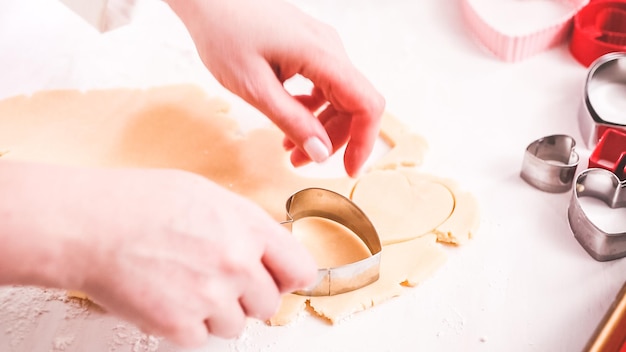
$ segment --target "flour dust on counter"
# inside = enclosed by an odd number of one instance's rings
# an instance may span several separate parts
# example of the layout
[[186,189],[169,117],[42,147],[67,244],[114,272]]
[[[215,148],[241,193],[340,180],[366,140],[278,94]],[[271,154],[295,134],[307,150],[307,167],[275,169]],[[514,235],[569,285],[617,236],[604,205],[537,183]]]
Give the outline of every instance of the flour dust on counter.
[[[63,315],[65,322],[80,319],[90,314],[89,303],[69,299],[63,290],[44,289],[35,287],[10,286],[0,288],[0,310],[4,313],[0,318],[0,327],[8,338],[4,347],[9,351],[23,351],[36,350],[32,337],[34,333],[41,330],[40,321],[46,319],[54,308],[55,303],[65,311]],[[63,329],[63,321],[54,333],[49,350],[56,352],[63,352],[72,345],[76,337],[69,329]]]

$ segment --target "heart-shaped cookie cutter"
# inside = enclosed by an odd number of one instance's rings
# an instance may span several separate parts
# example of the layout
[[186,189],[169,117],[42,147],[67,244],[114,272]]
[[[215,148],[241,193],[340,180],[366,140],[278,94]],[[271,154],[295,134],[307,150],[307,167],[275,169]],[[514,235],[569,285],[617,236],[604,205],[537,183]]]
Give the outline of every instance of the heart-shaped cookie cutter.
[[588,71],[584,89],[583,100],[579,110],[579,127],[586,144],[589,148],[595,147],[602,135],[609,129],[616,129],[626,131],[626,125],[609,121],[602,117],[594,105],[598,99],[597,94],[608,84],[614,83],[626,85],[626,53],[608,53],[600,57],[592,63]]
[[618,233],[609,233],[599,228],[589,219],[581,205],[579,198],[584,197],[594,197],[604,202],[611,208],[619,208],[626,207],[626,182],[621,182],[616,175],[606,169],[598,168],[585,169],[578,175],[568,209],[568,220],[574,236],[586,251],[597,261],[607,261],[616,259],[626,256],[626,231]]
[[[481,13],[476,0],[462,0],[461,4],[463,15],[470,29],[480,42],[499,59],[508,62],[519,61],[551,48],[564,42],[569,38],[572,26],[572,20],[575,14],[589,2],[589,0],[565,0],[557,1],[569,7],[569,11],[548,24],[534,29],[525,33],[509,34],[491,24]],[[526,17],[518,16],[517,21],[527,21]],[[513,5],[520,4],[520,1],[508,0]],[[500,2],[507,0],[494,0]]]
[[552,135],[540,138],[529,144],[524,155],[520,176],[528,183],[541,190],[554,193],[560,193],[568,191],[571,187],[579,161],[579,157],[575,150],[576,141],[570,136],[566,135]]
[[286,202],[287,220],[282,223],[288,225],[290,229],[295,221],[307,217],[320,217],[328,219],[343,225],[349,229],[360,238],[370,251],[371,256],[355,262],[335,267],[325,268],[319,268],[316,283],[309,288],[294,292],[299,295],[314,296],[330,296],[355,290],[375,282],[379,277],[382,246],[378,233],[369,219],[361,209],[349,199],[335,192],[320,188],[308,188],[294,193]]

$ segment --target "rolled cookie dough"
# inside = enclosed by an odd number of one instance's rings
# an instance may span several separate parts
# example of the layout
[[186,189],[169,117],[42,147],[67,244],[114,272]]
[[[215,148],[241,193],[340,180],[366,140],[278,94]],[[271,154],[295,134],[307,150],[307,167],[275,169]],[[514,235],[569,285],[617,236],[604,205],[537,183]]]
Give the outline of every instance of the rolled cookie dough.
[[[285,296],[280,311],[268,323],[276,325],[288,324],[308,304],[312,310],[334,322],[345,316],[372,306],[406,291],[405,286],[413,286],[432,274],[445,261],[446,255],[438,241],[458,244],[471,237],[478,224],[478,212],[474,197],[458,188],[453,181],[415,172],[415,166],[420,165],[426,146],[422,138],[412,133],[390,114],[383,117],[381,137],[393,148],[375,164],[372,171],[356,181],[347,177],[329,178],[310,178],[295,174],[281,145],[282,133],[271,125],[244,133],[240,129],[224,101],[209,97],[201,88],[190,85],[173,85],[148,89],[113,89],[82,92],[74,90],[43,91],[30,96],[18,96],[0,101],[0,150],[11,150],[1,158],[89,166],[122,167],[162,167],[182,169],[200,174],[258,203],[278,221],[285,219],[285,200],[296,191],[309,187],[327,188],[347,196],[355,196],[354,201],[368,211],[384,238],[380,280],[356,291],[330,297]],[[377,199],[386,206],[381,208],[375,204]]]

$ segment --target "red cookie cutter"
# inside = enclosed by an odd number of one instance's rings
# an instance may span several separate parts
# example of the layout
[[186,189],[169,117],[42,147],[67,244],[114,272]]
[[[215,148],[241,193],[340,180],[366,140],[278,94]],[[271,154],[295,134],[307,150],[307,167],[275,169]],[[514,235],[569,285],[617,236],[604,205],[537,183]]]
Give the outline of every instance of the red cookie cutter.
[[[626,0],[551,0],[562,4],[566,9],[562,16],[555,18],[553,22],[524,32],[516,33],[508,33],[483,16],[484,8],[490,6],[489,2],[482,0],[461,0],[461,5],[463,16],[470,29],[481,44],[501,60],[509,62],[515,62],[549,49],[563,42],[569,41],[569,49],[573,56],[582,64],[587,67],[596,59],[608,53],[615,52],[626,52]],[[509,0],[512,8],[519,5],[519,1]],[[526,17],[520,16],[518,21],[525,21]],[[506,0],[489,0],[495,2]]]
[[593,0],[580,10],[574,17],[574,27],[570,43],[570,51],[575,58],[584,66],[588,66],[596,59],[605,54],[612,52],[621,52],[626,51],[626,1],[622,0]]
[[626,179],[626,132],[615,129],[607,129],[602,136],[589,158],[588,168],[602,168],[611,171],[621,180]]

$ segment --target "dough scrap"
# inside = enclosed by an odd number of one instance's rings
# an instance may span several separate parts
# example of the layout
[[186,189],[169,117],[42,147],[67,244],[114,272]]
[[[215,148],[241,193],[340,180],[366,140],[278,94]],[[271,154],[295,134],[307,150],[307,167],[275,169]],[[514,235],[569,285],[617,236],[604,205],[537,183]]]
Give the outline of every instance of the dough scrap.
[[[268,211],[278,221],[285,220],[285,200],[296,191],[309,187],[327,188],[346,196],[355,196],[355,202],[369,208],[377,192],[367,187],[390,189],[395,196],[407,190],[421,199],[384,200],[394,214],[413,211],[413,205],[420,209],[415,215],[434,214],[427,222],[406,220],[396,215],[392,231],[386,228],[384,215],[370,215],[379,225],[384,238],[380,280],[359,290],[330,297],[310,297],[286,295],[277,314],[268,323],[272,325],[286,325],[307,308],[332,322],[373,306],[407,291],[407,286],[415,286],[433,273],[445,262],[446,254],[439,242],[461,244],[472,236],[478,225],[478,208],[474,196],[463,191],[451,180],[417,172],[415,167],[421,164],[426,148],[424,138],[412,133],[398,120],[388,114],[383,115],[381,136],[392,148],[358,181],[347,177],[329,178],[308,178],[295,173],[281,144],[282,133],[271,125],[243,133],[223,100],[210,97],[199,87],[192,85],[172,85],[147,89],[115,89],[86,91],[68,90],[41,91],[31,96],[18,96],[0,101],[0,150],[11,150],[1,158],[8,159],[88,166],[121,167],[159,167],[176,168],[198,173],[233,191],[251,199]],[[427,209],[428,202],[439,204],[437,209]],[[402,211],[393,210],[398,204],[404,204]],[[388,180],[380,186],[378,179]],[[398,184],[387,182],[398,179]]]
[[449,178],[443,178],[423,173],[417,173],[406,170],[401,171],[410,178],[425,179],[429,179],[446,187],[450,193],[454,195],[454,209],[447,219],[433,231],[437,235],[438,241],[455,245],[460,245],[471,239],[478,229],[480,224],[480,209],[476,198],[470,193],[462,190],[456,181]]
[[380,136],[392,149],[373,164],[372,169],[395,169],[399,167],[416,167],[422,164],[423,159],[428,146],[424,138],[410,131],[402,122],[389,113],[385,113],[382,120]]
[[308,297],[291,294],[285,296],[278,312],[269,321],[269,325],[282,325],[294,321],[307,302],[313,312],[333,323],[337,322],[353,314],[379,304],[406,291],[407,287],[413,287],[423,281],[444,264],[447,258],[447,254],[436,242],[437,238],[436,234],[430,234],[415,239],[400,243],[383,246],[381,261],[380,278],[376,282],[357,290],[333,296]]

